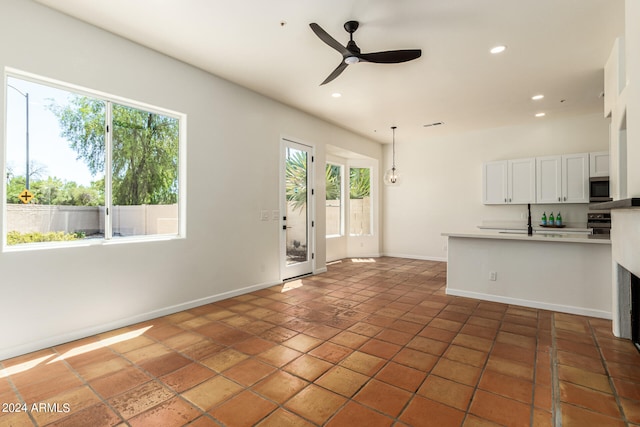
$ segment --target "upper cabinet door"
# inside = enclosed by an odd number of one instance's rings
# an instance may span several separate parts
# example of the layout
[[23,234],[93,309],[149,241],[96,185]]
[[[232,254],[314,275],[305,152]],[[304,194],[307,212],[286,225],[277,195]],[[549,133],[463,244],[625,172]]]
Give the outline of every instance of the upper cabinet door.
[[536,173],[536,166],[534,158],[510,160],[508,160],[508,203],[519,204],[536,203],[536,191],[535,193],[536,183],[535,179]]
[[536,158],[536,203],[558,203],[562,202],[562,156],[549,156]]
[[602,152],[595,152],[589,153],[590,166],[590,170],[589,177],[608,177],[610,172],[609,171],[609,151],[604,151]]
[[562,173],[563,203],[589,203],[589,153],[581,153],[583,154],[562,155]]
[[507,161],[497,161],[495,162],[483,163],[483,204],[506,204],[508,199],[507,186],[508,170]]

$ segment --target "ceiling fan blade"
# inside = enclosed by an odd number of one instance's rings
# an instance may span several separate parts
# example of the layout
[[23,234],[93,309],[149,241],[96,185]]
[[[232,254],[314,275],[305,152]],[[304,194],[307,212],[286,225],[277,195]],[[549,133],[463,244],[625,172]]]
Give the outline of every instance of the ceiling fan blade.
[[337,41],[316,23],[311,23],[310,26],[316,35],[325,43],[339,52],[344,56],[348,56],[352,53],[348,51],[345,46],[344,46]]
[[421,55],[421,49],[410,49],[408,50],[398,50],[378,52],[361,54],[357,55],[360,60],[375,63],[398,63],[405,62],[419,58]]
[[326,84],[330,82],[340,75],[346,68],[349,65],[342,61],[341,61],[339,65],[334,70],[320,85],[322,85]]

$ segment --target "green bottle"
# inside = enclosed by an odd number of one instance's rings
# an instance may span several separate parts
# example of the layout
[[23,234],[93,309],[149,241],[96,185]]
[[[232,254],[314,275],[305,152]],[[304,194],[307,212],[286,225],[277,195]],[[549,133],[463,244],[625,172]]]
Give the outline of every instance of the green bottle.
[[551,212],[548,219],[548,223],[551,227],[552,226],[555,224],[554,215],[553,217],[553,212]]
[[559,211],[556,217],[555,224],[557,226],[561,226],[562,224],[562,219],[560,211]]
[[546,226],[547,224],[547,219],[546,212],[543,212],[543,214],[541,220],[541,225]]

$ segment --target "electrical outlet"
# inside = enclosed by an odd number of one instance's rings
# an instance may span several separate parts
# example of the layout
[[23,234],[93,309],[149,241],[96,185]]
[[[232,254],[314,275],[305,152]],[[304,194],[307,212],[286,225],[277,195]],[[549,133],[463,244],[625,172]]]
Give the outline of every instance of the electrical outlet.
[[497,272],[493,271],[492,270],[489,274],[489,280],[492,281],[496,281],[497,279]]
[[262,210],[261,213],[260,217],[261,221],[268,221],[269,219],[269,212],[266,210]]
[[272,220],[276,221],[280,219],[280,215],[279,210],[272,210]]

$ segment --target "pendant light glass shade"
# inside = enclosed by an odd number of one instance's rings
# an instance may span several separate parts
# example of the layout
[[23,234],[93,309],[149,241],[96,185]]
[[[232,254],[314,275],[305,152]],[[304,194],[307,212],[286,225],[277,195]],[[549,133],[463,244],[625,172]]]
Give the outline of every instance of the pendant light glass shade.
[[383,180],[386,185],[399,185],[401,181],[401,177],[398,170],[395,166],[395,133],[396,125],[391,127],[393,133],[392,150],[392,167],[385,172]]

